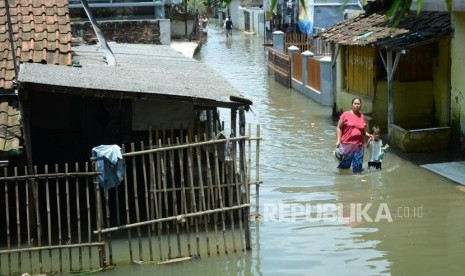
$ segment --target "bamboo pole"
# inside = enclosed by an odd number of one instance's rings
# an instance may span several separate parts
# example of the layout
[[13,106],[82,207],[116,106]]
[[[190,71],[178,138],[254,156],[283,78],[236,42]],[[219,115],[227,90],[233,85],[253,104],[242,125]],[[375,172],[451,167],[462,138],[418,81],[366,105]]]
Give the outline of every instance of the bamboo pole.
[[86,177],[90,176],[99,175],[99,173],[97,172],[82,173],[84,172],[73,173],[69,172],[67,173],[44,174],[31,174],[23,176],[2,177],[0,177],[0,181],[5,181],[26,180],[33,180],[37,179],[37,180],[41,179],[52,178],[57,178],[78,177]]
[[[62,232],[61,213],[60,194],[60,190],[59,179],[55,178],[56,193],[57,207],[57,215],[58,233],[58,237],[59,245],[62,245]],[[63,263],[62,254],[62,250],[60,247],[59,252],[59,263],[60,268],[59,270],[61,274],[63,271],[63,266],[62,268]],[[58,164],[55,164],[55,170],[56,174],[59,170],[59,168]]]
[[[235,189],[231,189],[231,184],[235,182],[234,180],[236,156],[235,151],[236,146],[232,146],[232,153],[231,155],[232,159],[231,161],[226,163],[225,167],[226,171],[226,181],[228,185],[227,187],[228,203],[229,207],[234,205],[233,198],[234,193],[233,190]],[[230,219],[231,234],[232,238],[233,252],[237,252],[236,241],[234,215],[233,211],[229,213]]]
[[[72,240],[71,223],[71,219],[70,200],[69,179],[67,176],[65,179],[66,199],[67,220],[67,228],[68,238],[67,242],[68,244],[72,244]],[[72,250],[70,247],[68,250],[70,271],[72,271],[72,263],[73,265],[72,256]],[[68,173],[68,163],[65,163],[65,173]]]
[[[198,173],[198,177],[200,189],[200,193],[201,203],[199,211],[203,211],[207,210],[205,199],[204,187],[203,180],[203,172],[202,168],[201,151],[201,147],[196,147],[197,163]],[[210,243],[209,239],[208,222],[208,216],[204,216],[204,224],[206,240],[207,253],[209,257],[210,255]],[[199,137],[195,136],[195,142],[198,142],[198,138]]]
[[[36,247],[26,248],[7,250],[0,250],[0,255],[5,254],[12,253],[21,253],[39,251],[53,250],[60,249],[74,248],[85,247],[101,247],[105,245],[105,243],[103,242],[96,242],[94,243],[70,244],[64,245],[46,246]],[[93,231],[96,233],[100,233],[102,231]]]
[[[185,184],[184,169],[184,160],[183,149],[178,149],[178,156],[180,169],[180,173],[181,195],[181,213],[187,214],[188,212]],[[185,223],[187,232],[187,242],[188,256],[192,256],[191,248],[190,227],[189,223]],[[180,142],[180,141],[179,137],[177,137],[177,143],[179,146]]]
[[[86,201],[87,213],[87,223],[88,239],[88,243],[92,243],[91,221],[91,217],[90,200],[89,183],[88,178],[85,178]],[[88,259],[89,265],[89,269],[91,270],[93,266],[92,261],[92,248],[88,246],[88,253],[89,261]],[[88,162],[85,162],[85,172],[87,173],[89,169]]]
[[[158,208],[160,217],[164,216],[163,215],[162,203],[163,205],[162,196],[162,191],[163,189],[162,184],[161,165],[161,152],[156,152],[156,164],[157,182],[156,180],[158,192],[159,190],[158,196]],[[157,142],[160,148],[160,139],[158,135],[158,131],[157,130],[156,144]],[[161,232],[163,230],[163,226],[164,225],[160,224],[158,226]]]
[[[256,186],[255,184],[256,194],[256,215],[259,216],[260,216],[259,209],[260,205],[259,198],[260,200],[260,195],[259,191],[260,189],[259,174],[260,146],[260,139],[257,139],[256,144],[256,160],[255,169],[256,173],[255,178]],[[257,125],[257,128],[256,133],[257,137],[260,137],[260,125]],[[249,188],[250,190],[250,185]]]
[[[240,150],[239,148],[240,153],[239,154],[240,158],[239,163],[240,161],[240,171],[241,181],[242,185],[245,185],[245,188],[242,193],[246,198],[244,202],[249,203],[250,201],[248,197],[249,193],[249,186],[247,186],[247,181],[246,179],[247,175],[247,171],[245,160],[246,162],[245,155],[245,140],[242,140],[239,144]],[[250,241],[251,242],[250,234],[249,221],[249,209],[246,208],[244,211],[244,217],[243,217],[245,232],[245,237],[246,251],[251,249]],[[241,136],[245,135],[245,112],[244,108],[239,108],[239,133]]]
[[[48,245],[51,246],[52,242],[51,234],[52,230],[51,217],[50,196],[49,181],[48,177],[45,181],[46,191],[46,201],[47,215],[48,235]],[[50,268],[49,266],[49,271],[53,271],[52,268],[52,252],[53,251],[49,250],[49,262]],[[48,165],[45,165],[44,169],[44,173],[48,175]]]
[[[21,227],[20,210],[19,193],[19,189],[18,180],[13,183],[15,184],[16,204],[16,214],[17,234],[17,240],[18,244],[17,245],[18,249],[21,249],[22,240],[21,237]],[[18,264],[18,271],[21,275],[22,269],[22,265],[21,254],[22,253],[18,252],[17,260]],[[14,175],[17,176],[18,174],[18,168],[14,166]],[[1,268],[1,264],[0,262],[0,266]]]
[[[156,191],[156,187],[157,183],[155,175],[155,164],[154,160],[153,153],[149,153],[150,169],[150,173],[151,185],[153,188],[153,204],[155,209],[154,218],[154,219],[157,218],[157,220],[160,216],[159,212],[157,195]],[[161,231],[161,226],[162,225],[158,224],[156,225],[157,229],[157,236],[159,248],[159,252],[160,260],[162,260],[162,252]],[[149,146],[152,147],[152,140],[149,141]]]
[[[139,202],[138,191],[138,187],[137,183],[138,183],[137,179],[136,160],[134,156],[132,158],[133,184],[132,182],[134,194],[135,209],[136,215],[136,222],[140,222]],[[141,233],[141,229],[137,228],[138,241],[139,249],[139,261],[142,262],[143,260],[142,240]],[[135,152],[135,147],[134,143],[131,143],[131,152]]]
[[[212,178],[209,152],[206,152],[207,175],[207,185],[209,188],[209,192],[211,203],[211,208],[210,207],[210,203],[207,209],[216,209],[216,199]],[[215,235],[215,242],[217,255],[219,255],[219,251],[218,232],[217,224],[218,216],[216,212],[215,214],[213,214],[214,227]]]
[[[154,167],[152,167],[153,163],[153,155],[150,153],[148,153],[149,159],[149,178],[150,194],[150,198],[149,203],[150,201],[150,219],[154,219],[155,217],[155,206],[154,204],[156,196],[155,194],[156,186],[153,184],[157,183],[155,182],[154,173]],[[151,126],[150,125],[149,134],[149,147],[151,150],[152,146],[152,138],[153,138]],[[156,224],[151,226],[151,231],[155,231]]]
[[[168,215],[169,213],[169,209],[168,192],[166,191],[167,187],[166,164],[166,157],[165,155],[161,158],[160,162],[161,168],[161,176],[163,189],[164,207],[165,214]],[[168,248],[168,259],[172,259],[172,253],[171,242],[170,235],[171,237],[170,227],[169,223],[166,223],[167,238]],[[159,140],[159,146],[162,147],[162,142],[163,141]]]
[[[193,212],[197,212],[197,208],[196,197],[194,187],[193,170],[192,163],[193,155],[192,148],[189,148],[188,155],[187,153],[188,161],[188,165],[189,183],[191,191],[191,205]],[[194,220],[196,235],[196,242],[197,256],[200,256],[200,240],[199,235],[198,220],[197,216],[192,219]],[[189,139],[190,138],[186,137],[186,143],[189,143]]]
[[[129,224],[130,222],[129,203],[129,197],[128,192],[129,192],[127,172],[126,167],[125,168],[124,178],[125,198],[126,218],[126,223]],[[131,229],[128,229],[128,242],[130,257],[130,262],[133,263],[134,261],[132,248],[132,244]],[[122,150],[123,148],[123,152],[125,152],[125,147],[123,144]]]
[[[105,266],[106,261],[105,250],[105,245],[101,230],[102,230],[103,219],[102,216],[102,207],[100,189],[100,185],[98,177],[95,175],[93,180],[94,184],[96,203],[96,226],[98,233],[98,240],[101,244],[103,241],[103,246],[99,246],[99,264],[100,268],[104,268]],[[96,173],[98,171],[97,164],[98,163],[94,163],[93,165],[93,169]]]
[[[175,216],[179,215],[178,210],[178,206],[177,195],[175,189],[176,183],[175,185],[176,179],[175,169],[174,162],[175,157],[173,151],[169,151],[170,172],[171,180],[171,185],[173,189],[172,195],[173,207],[173,211]],[[182,256],[181,247],[180,232],[179,223],[175,223],[177,241],[177,245],[178,253],[177,257],[181,257]],[[171,139],[168,139],[168,146],[172,145],[171,144]]]
[[[10,229],[9,220],[10,222],[9,213],[9,199],[8,182],[4,182],[5,200],[5,206],[6,214],[5,212],[6,224],[6,225],[7,247],[9,253],[11,251],[11,240]],[[10,276],[11,274],[11,253],[7,254],[8,264],[8,272]],[[5,168],[5,175],[7,172],[7,168]]]
[[[220,209],[223,209],[224,207],[222,192],[221,186],[220,183],[220,177],[219,166],[218,153],[217,146],[215,143],[214,147],[215,163],[215,180],[217,187],[218,194],[218,198]],[[226,232],[225,217],[225,213],[221,212],[222,229],[223,235],[224,248],[226,255],[228,252],[226,240]]]
[[[76,201],[77,228],[78,236],[78,244],[82,244],[81,222],[80,205],[80,191],[79,178],[75,178],[75,182],[76,188],[75,186],[76,193],[76,197],[75,195]],[[79,267],[79,271],[83,271],[83,265],[82,246],[78,248]],[[77,161],[75,164],[75,171],[78,172],[79,170],[79,165]]]
[[[111,227],[110,213],[109,200],[109,193],[108,188],[105,188],[104,191],[105,205],[105,209],[106,223],[107,227]],[[108,248],[108,256],[109,264],[112,265],[113,263],[112,244],[112,240],[111,233],[107,233],[106,237],[105,238]]]
[[[145,155],[142,155],[141,157],[142,167],[143,181],[144,185],[145,197],[146,216],[147,220],[152,218],[150,216],[149,199],[149,194],[148,187],[149,185],[147,179],[147,173],[146,168]],[[153,252],[151,230],[151,226],[149,225],[147,229],[147,235],[149,246],[149,258],[153,263]],[[144,149],[144,143],[142,140],[140,143],[141,149]]]
[[242,204],[234,206],[231,207],[227,207],[198,212],[189,213],[181,215],[175,216],[171,216],[153,220],[130,224],[98,230],[92,232],[96,234],[101,233],[105,233],[117,231],[134,228],[136,227],[140,227],[148,225],[171,221],[182,221],[187,218],[196,218],[200,216],[210,215],[216,213],[226,212],[239,209],[245,209],[250,208],[250,204]]
[[[216,140],[206,141],[202,142],[186,144],[182,144],[169,147],[159,148],[159,147],[151,149],[140,151],[135,152],[123,153],[123,157],[130,157],[138,155],[142,155],[150,153],[163,152],[176,149],[193,148],[199,146],[209,145],[220,144],[224,143],[225,139],[218,139]],[[238,137],[233,137],[228,140],[232,142],[250,139],[255,140],[259,139],[258,137],[236,136]],[[4,178],[0,178],[0,180],[5,180]]]

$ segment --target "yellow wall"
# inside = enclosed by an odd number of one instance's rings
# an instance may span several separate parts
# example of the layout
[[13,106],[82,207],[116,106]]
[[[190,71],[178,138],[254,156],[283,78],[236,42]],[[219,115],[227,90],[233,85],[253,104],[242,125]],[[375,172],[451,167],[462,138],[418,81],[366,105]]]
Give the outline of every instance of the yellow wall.
[[449,107],[450,95],[449,91],[450,81],[450,43],[449,39],[444,39],[438,42],[438,56],[434,58],[434,71],[433,92],[434,100],[435,114],[434,122],[439,126],[449,126],[449,113],[450,105]]
[[[433,82],[427,81],[421,82],[394,82],[393,85],[394,101],[393,105],[394,109],[394,123],[406,129],[430,127],[433,123],[432,111],[434,103],[433,96]],[[387,81],[377,82],[377,89],[376,100],[374,104],[374,111],[372,115],[374,123],[382,126],[385,128],[387,124]]]
[[465,150],[465,45],[465,12],[452,12],[452,25],[454,29],[454,34],[451,43],[451,116],[452,138],[454,142],[454,146],[460,146],[461,150]]
[[[393,84],[394,102],[394,123],[408,129],[410,128],[415,129],[436,126],[449,126],[449,71],[450,54],[449,49],[449,39],[444,39],[438,42],[438,52],[434,58],[434,81],[396,82],[395,80]],[[368,115],[372,118],[372,123],[378,125],[383,129],[387,129],[387,84],[385,80],[377,82],[375,98],[373,99],[346,92],[342,87],[342,78],[337,78],[337,93],[336,97],[337,111],[341,112],[351,108],[351,102],[354,97],[360,97],[363,103],[362,112]],[[342,55],[338,56],[338,76],[342,75],[342,63],[340,59]],[[377,66],[383,66],[381,63]],[[464,68],[461,72],[465,72]]]

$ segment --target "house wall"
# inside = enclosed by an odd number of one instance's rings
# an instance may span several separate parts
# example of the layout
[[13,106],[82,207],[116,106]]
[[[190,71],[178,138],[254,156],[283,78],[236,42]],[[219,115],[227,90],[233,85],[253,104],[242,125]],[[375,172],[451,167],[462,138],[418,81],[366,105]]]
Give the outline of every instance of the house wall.
[[438,42],[438,49],[439,49],[437,57],[434,57],[434,66],[433,70],[434,77],[433,86],[434,108],[435,112],[434,123],[438,126],[449,126],[449,119],[450,113],[449,109],[450,93],[449,94],[450,86],[450,43],[450,39],[445,39]]
[[[153,44],[161,44],[160,25],[158,20],[112,20],[108,21],[99,21],[98,24],[104,35],[107,40],[119,43]],[[96,43],[97,38],[90,22],[77,22],[72,24],[72,30],[73,36],[82,38],[86,42]],[[166,42],[166,39],[162,40]]]
[[[432,115],[434,103],[433,94],[433,82],[428,81],[416,82],[393,82],[394,103],[394,123],[407,129],[412,128],[432,127],[434,121]],[[376,100],[373,104],[373,110],[372,115],[374,123],[384,126],[387,126],[387,82],[383,81],[377,83]]]
[[454,145],[462,150],[465,150],[465,79],[464,75],[465,69],[465,12],[453,12],[451,17],[453,28],[455,29],[453,37],[451,41],[451,115],[452,141]]
[[[449,126],[449,102],[448,98],[449,76],[448,64],[449,62],[448,39],[439,41],[437,49],[439,49],[434,58],[434,81],[423,81],[401,82],[393,81],[394,101],[394,108],[395,112],[394,123],[406,128],[414,127],[415,128],[437,126]],[[351,108],[351,102],[354,97],[358,97],[362,99],[362,109],[363,113],[369,115],[373,123],[385,129],[387,126],[387,81],[378,81],[376,85],[376,92],[374,98],[366,97],[351,93],[342,88],[342,80],[340,77],[336,79],[336,112],[339,114]],[[338,56],[337,75],[339,76],[343,75],[341,55]],[[383,66],[381,63],[377,66]]]

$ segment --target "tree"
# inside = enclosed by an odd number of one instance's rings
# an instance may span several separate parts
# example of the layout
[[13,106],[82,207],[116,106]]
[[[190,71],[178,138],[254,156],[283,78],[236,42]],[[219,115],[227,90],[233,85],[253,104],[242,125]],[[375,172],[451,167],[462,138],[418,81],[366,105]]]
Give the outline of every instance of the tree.
[[[270,5],[270,11],[272,14],[274,9],[275,9],[278,2],[278,0],[271,0]],[[300,4],[300,5],[304,10],[306,13],[306,0],[299,0]],[[349,0],[345,0],[347,1]]]
[[[391,17],[391,22],[395,25],[397,25],[401,19],[402,19],[407,15],[410,10],[411,5],[413,0],[378,0],[376,1],[383,2],[390,7],[388,11],[388,16]],[[421,12],[423,6],[424,0],[417,0],[417,13]],[[453,0],[444,0],[448,9],[451,10]],[[364,6],[367,4],[368,0],[360,0]],[[347,0],[345,1],[347,4]],[[441,0],[434,0],[439,1]]]

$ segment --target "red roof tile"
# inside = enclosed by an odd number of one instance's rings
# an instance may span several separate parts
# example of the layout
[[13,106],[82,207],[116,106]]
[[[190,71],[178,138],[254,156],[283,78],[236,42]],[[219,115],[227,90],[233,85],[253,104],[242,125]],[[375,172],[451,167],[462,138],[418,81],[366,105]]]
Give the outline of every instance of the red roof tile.
[[405,49],[428,43],[449,36],[452,31],[450,19],[450,15],[446,12],[422,12],[418,14],[411,12],[395,27],[391,26],[388,16],[383,12],[366,15],[363,14],[355,18],[343,21],[316,35],[315,38],[317,38],[343,45],[354,45],[382,48],[390,50]]
[[19,62],[25,62],[46,63],[64,65],[70,65],[72,60],[71,51],[71,30],[68,6],[68,0],[9,0],[9,8],[13,32],[13,36],[15,51],[11,51],[11,47],[9,29],[7,23],[7,15],[4,1],[0,1],[0,89],[5,88],[5,89],[12,88],[15,75],[14,70],[12,53],[14,52]]

